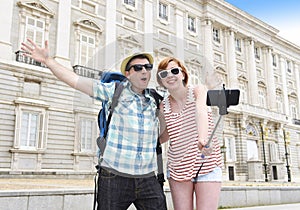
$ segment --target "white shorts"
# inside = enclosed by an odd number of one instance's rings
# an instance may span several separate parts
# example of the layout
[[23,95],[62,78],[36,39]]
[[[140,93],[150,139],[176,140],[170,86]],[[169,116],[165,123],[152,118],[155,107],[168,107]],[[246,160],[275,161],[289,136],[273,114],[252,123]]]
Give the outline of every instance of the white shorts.
[[[194,178],[190,180],[193,182],[222,182],[222,169],[220,167],[216,167],[213,171],[207,174],[201,175],[199,174],[197,178],[197,179]],[[167,178],[170,178],[170,173],[168,169],[167,172]]]

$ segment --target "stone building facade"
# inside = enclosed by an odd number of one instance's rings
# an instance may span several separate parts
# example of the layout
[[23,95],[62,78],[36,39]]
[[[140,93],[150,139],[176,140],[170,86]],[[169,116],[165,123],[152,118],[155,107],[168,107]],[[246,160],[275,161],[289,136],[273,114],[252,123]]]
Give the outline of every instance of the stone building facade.
[[[101,103],[76,91],[57,80],[45,66],[23,56],[20,49],[22,41],[31,38],[40,45],[44,45],[44,41],[48,40],[52,55],[59,61],[81,76],[98,79],[103,70],[118,71],[122,58],[136,51],[147,51],[153,54],[156,65],[165,56],[172,55],[184,61],[191,75],[190,84],[206,83],[206,77],[210,83],[217,82],[217,90],[224,84],[226,88],[240,90],[239,106],[228,107],[229,114],[223,117],[217,132],[222,147],[224,164],[223,170],[224,180],[255,181],[300,181],[300,122],[299,118],[300,110],[300,47],[279,36],[279,30],[222,0],[121,0],[117,1],[99,0],[14,0],[1,2],[1,7],[6,9],[1,12],[0,55],[0,122],[0,175],[81,175],[94,173],[97,161],[95,140],[98,134],[97,115]],[[154,68],[150,86],[157,87]],[[213,108],[217,119],[218,109]],[[164,154],[168,148],[164,144]]]

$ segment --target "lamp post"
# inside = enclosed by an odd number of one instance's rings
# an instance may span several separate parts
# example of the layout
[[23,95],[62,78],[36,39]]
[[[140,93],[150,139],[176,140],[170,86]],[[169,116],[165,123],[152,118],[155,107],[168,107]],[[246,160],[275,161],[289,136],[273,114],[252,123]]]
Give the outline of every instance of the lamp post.
[[226,148],[227,150],[225,142],[224,131],[222,133],[222,137],[223,143],[222,141],[223,144],[220,148],[221,152],[223,155],[224,167],[227,167],[225,166],[226,164]]
[[289,154],[287,150],[287,144],[291,143],[290,142],[290,139],[289,132],[286,132],[284,128],[283,130],[283,134],[284,140],[285,151],[286,165],[288,178],[288,182],[291,182],[291,174],[289,162],[289,157],[288,159]]
[[261,136],[262,142],[263,152],[263,156],[264,164],[263,162],[264,170],[265,178],[265,182],[268,182],[267,167],[266,159],[265,148],[265,144],[264,140],[265,134],[267,138],[267,136],[268,132],[267,134],[267,129],[263,127],[263,126],[262,122],[260,125],[261,129]]
[[223,154],[224,166],[226,163],[226,147],[224,143],[220,148],[221,152]]

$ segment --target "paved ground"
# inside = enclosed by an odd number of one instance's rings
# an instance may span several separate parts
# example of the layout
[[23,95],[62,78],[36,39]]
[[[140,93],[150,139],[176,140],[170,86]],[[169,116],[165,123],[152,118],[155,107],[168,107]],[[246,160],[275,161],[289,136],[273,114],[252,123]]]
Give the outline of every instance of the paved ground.
[[[20,179],[4,178],[0,178],[0,191],[17,190],[49,189],[80,188],[90,189],[94,189],[94,182],[93,178],[73,179],[60,179],[56,178],[56,179],[52,178],[44,179],[26,178]],[[285,183],[263,182],[257,183],[258,182],[253,183],[249,182],[238,182],[224,182],[222,186],[282,186],[300,186],[300,183],[289,183],[285,182]],[[229,210],[300,210],[300,203],[298,204],[290,204],[267,206],[253,207],[237,208],[233,208]],[[166,182],[165,186],[168,187],[168,183]]]
[[276,205],[266,206],[252,207],[238,208],[226,209],[229,210],[300,210],[300,203],[296,203],[298,204],[290,204]]
[[0,190],[16,190],[37,189],[53,189],[57,188],[61,189],[68,188],[89,188],[93,189],[94,185],[94,180],[92,179],[32,179],[34,178],[26,179],[18,179],[4,178],[0,178]]
[[[25,178],[21,179],[5,178],[0,178],[0,190],[13,190],[34,189],[38,189],[73,188],[94,188],[94,182],[93,177],[89,178],[75,179],[70,179],[48,178],[44,179],[34,178]],[[232,182],[223,182],[223,186],[300,186],[300,183],[291,183],[283,182],[285,183],[267,182],[239,182],[236,181]],[[165,187],[168,187],[168,182],[165,182]]]

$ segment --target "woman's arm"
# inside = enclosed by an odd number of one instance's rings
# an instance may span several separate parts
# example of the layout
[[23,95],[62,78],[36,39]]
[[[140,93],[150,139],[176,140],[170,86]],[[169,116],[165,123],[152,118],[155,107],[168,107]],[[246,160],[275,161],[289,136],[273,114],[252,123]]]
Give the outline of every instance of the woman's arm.
[[39,62],[41,62],[45,64],[58,79],[64,82],[70,86],[88,95],[92,96],[93,94],[93,80],[91,79],[86,78],[78,76],[77,74],[73,72],[73,69],[69,69],[62,65],[57,62],[54,58],[49,55],[50,53],[48,45],[48,41],[45,41],[45,46],[43,49],[30,39],[26,40],[31,44],[24,43],[23,41],[21,49],[26,52],[25,53],[24,55],[33,59]]
[[164,143],[168,141],[169,140],[169,136],[166,125],[165,118],[164,114],[162,110],[163,110],[163,103],[160,103],[160,109],[158,117],[159,118],[160,126],[160,133],[159,135],[160,143]]
[[200,86],[195,87],[194,92],[196,99],[196,122],[198,134],[198,143],[200,147],[200,149],[208,143],[208,111],[206,103],[207,93],[207,89],[204,85],[200,85]]

